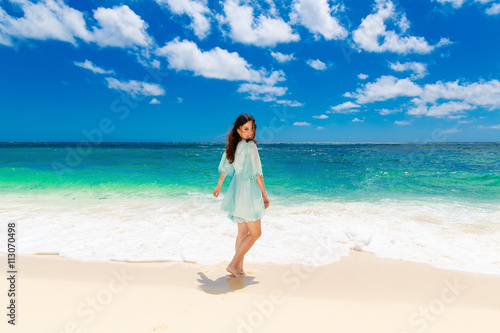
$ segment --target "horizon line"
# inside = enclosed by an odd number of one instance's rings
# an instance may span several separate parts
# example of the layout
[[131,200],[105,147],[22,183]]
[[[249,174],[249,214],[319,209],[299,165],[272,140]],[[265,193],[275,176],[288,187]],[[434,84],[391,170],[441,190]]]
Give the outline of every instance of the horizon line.
[[[310,141],[296,142],[268,142],[258,141],[259,144],[409,144],[418,144],[441,143],[499,143],[500,141],[358,141],[360,142],[352,141],[332,141],[314,142]],[[82,141],[0,141],[0,144],[25,144],[29,143],[33,144],[52,143],[66,143],[77,144],[81,143],[86,144],[91,143],[97,146],[101,144],[118,143],[128,143],[126,144],[135,143],[165,144],[178,143],[218,143],[223,144],[226,142],[218,141],[104,141],[100,142]]]

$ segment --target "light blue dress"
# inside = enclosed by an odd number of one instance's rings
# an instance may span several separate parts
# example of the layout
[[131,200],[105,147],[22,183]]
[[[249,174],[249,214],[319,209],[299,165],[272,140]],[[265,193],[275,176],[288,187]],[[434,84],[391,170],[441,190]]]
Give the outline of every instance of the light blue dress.
[[226,156],[225,150],[219,164],[218,171],[233,177],[221,203],[221,210],[228,212],[228,218],[234,222],[240,223],[259,220],[264,216],[265,208],[261,190],[257,182],[257,175],[263,175],[260,158],[256,144],[252,141],[247,142],[242,139],[237,145],[234,162],[230,164]]

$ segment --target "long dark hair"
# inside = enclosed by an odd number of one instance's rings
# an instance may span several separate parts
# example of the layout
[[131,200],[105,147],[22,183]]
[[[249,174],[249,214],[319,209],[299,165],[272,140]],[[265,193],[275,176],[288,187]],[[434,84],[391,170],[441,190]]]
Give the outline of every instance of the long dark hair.
[[[241,114],[235,121],[232,128],[229,133],[226,137],[226,157],[231,165],[234,161],[235,153],[238,142],[241,140],[241,136],[238,134],[237,129],[241,126],[245,124],[249,121],[252,121],[253,125],[254,137],[256,132],[257,126],[254,119],[251,115],[247,114]],[[257,141],[253,138],[250,138],[245,141],[254,141],[257,145]]]

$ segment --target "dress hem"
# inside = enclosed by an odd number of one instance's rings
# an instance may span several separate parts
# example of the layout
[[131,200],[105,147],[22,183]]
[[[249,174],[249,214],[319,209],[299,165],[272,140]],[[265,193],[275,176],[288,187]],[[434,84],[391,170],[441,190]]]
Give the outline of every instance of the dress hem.
[[263,216],[255,220],[246,220],[242,218],[237,216],[233,216],[230,214],[229,213],[228,217],[232,222],[237,223],[241,223],[254,222],[262,219]]

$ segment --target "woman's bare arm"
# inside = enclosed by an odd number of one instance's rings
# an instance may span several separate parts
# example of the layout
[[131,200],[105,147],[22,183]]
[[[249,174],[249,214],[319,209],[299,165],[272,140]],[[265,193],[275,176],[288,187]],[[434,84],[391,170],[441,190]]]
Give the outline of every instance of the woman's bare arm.
[[268,208],[270,204],[270,200],[269,199],[266,191],[264,182],[263,177],[262,175],[257,175],[257,182],[261,190],[265,207],[266,209]]
[[219,179],[218,182],[217,187],[221,187],[223,183],[225,178],[228,175],[225,173],[220,173]]
[[261,175],[257,175],[257,182],[261,190],[262,194],[266,193],[265,185],[264,183],[263,176]]
[[217,187],[214,189],[213,194],[216,198],[220,194],[221,188],[225,178],[228,175],[225,173],[220,173],[220,174]]

